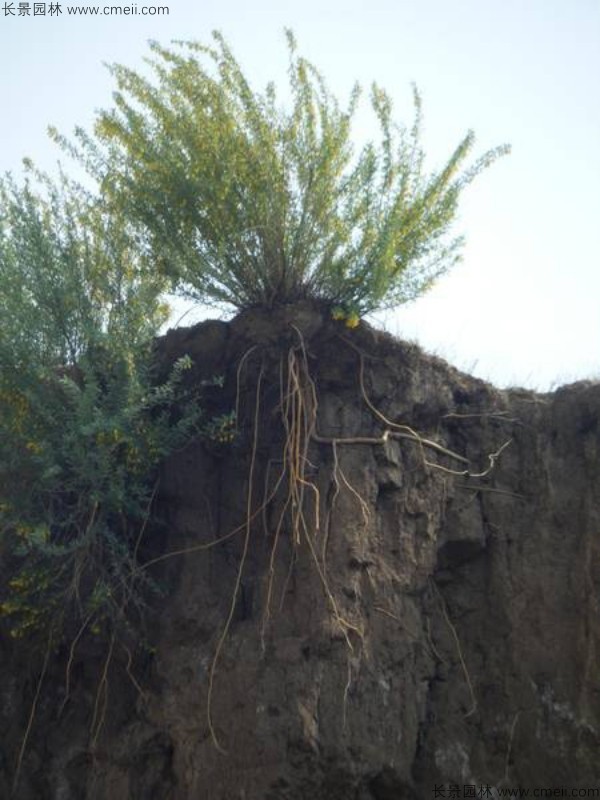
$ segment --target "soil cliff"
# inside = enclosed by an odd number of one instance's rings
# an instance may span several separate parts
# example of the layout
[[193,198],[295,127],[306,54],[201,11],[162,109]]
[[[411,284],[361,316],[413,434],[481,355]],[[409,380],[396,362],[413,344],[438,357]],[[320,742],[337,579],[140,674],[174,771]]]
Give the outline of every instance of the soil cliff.
[[[507,788],[600,788],[600,383],[584,382],[543,395],[521,390],[501,391],[364,324],[351,331],[322,309],[306,305],[272,312],[249,311],[230,322],[211,322],[169,332],[157,349],[163,367],[187,352],[192,359],[191,382],[223,375],[223,386],[209,389],[207,411],[217,422],[212,440],[196,440],[165,463],[156,500],[161,523],[147,535],[145,558],[163,596],[147,612],[147,649],[132,662],[125,647],[107,660],[107,642],[84,642],[39,680],[41,656],[3,638],[0,647],[1,796],[41,800],[398,800],[449,795],[470,786],[490,797]],[[11,789],[15,764],[30,720],[18,787]],[[64,669],[71,655],[67,698]]]

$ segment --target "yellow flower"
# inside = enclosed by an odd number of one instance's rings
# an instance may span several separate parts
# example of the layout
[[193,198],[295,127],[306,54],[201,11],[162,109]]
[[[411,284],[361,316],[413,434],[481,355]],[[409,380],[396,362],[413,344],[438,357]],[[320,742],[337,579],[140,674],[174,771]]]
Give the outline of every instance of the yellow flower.
[[345,327],[352,329],[357,328],[360,323],[360,318],[358,314],[354,313],[350,313],[347,317],[345,323]]

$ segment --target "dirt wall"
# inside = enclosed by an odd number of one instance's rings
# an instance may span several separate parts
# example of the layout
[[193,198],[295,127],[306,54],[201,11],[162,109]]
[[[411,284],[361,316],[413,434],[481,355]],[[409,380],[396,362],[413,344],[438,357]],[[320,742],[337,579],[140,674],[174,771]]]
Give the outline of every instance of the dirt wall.
[[[578,383],[544,396],[525,391],[500,391],[364,324],[352,331],[308,305],[271,313],[249,312],[229,323],[211,322],[170,332],[159,344],[158,357],[164,367],[186,352],[193,358],[192,382],[223,375],[224,385],[209,392],[209,413],[217,417],[237,408],[237,432],[233,441],[195,441],[164,465],[157,507],[164,524],[153,531],[147,558],[162,558],[149,569],[165,591],[149,612],[148,648],[133,665],[120,653],[109,667],[101,734],[90,743],[90,720],[98,704],[98,676],[106,657],[102,642],[84,645],[74,657],[69,700],[59,716],[64,691],[65,652],[42,684],[15,797],[60,800],[301,800],[395,800],[433,797],[434,786],[489,787],[489,797],[506,787],[600,787],[599,551],[600,535],[599,383]],[[0,795],[10,797],[14,766],[38,685],[39,657],[3,638],[0,720],[3,740]]]

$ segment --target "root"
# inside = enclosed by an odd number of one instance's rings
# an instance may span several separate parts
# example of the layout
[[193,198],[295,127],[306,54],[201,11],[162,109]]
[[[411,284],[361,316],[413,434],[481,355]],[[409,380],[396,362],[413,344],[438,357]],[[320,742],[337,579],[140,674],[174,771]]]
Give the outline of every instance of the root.
[[76,647],[81,637],[89,625],[93,617],[94,612],[91,612],[86,618],[82,624],[78,632],[72,641],[69,650],[69,655],[65,671],[65,696],[58,712],[58,716],[61,716],[67,704],[70,697],[70,683],[71,671]]
[[115,641],[115,633],[113,632],[96,693],[93,716],[90,728],[90,748],[93,752],[96,747],[105,719],[108,702],[108,673],[113,654]]
[[524,500],[528,499],[525,495],[518,493],[493,487],[483,486],[477,486],[465,484],[459,484],[455,484],[456,488],[468,491],[472,491],[474,496],[482,492],[493,493],[510,497],[517,499]]
[[147,696],[139,683],[135,677],[131,669],[133,661],[133,657],[131,651],[124,643],[120,643],[127,656],[127,663],[125,669],[126,673],[134,687],[136,688],[140,697],[144,703],[147,701]]
[[470,709],[465,713],[465,718],[471,716],[477,709],[478,705],[473,686],[468,669],[466,665],[460,641],[456,629],[449,616],[447,606],[441,593],[433,580],[430,580],[430,584],[439,601],[443,616],[455,642],[456,650],[470,695],[472,704]]
[[[349,444],[384,445],[390,438],[397,439],[407,439],[418,444],[421,449],[424,465],[455,477],[480,478],[486,477],[494,468],[497,460],[503,451],[512,443],[512,439],[507,440],[496,452],[488,455],[489,465],[483,472],[472,472],[468,469],[462,470],[454,470],[437,463],[428,460],[424,455],[423,448],[428,447],[464,463],[470,464],[469,460],[428,439],[421,437],[417,434],[403,433],[388,429],[379,437],[359,437],[337,438],[324,437],[317,434],[313,435],[313,439],[319,443],[344,445]],[[392,425],[396,423],[387,422]]]
[[325,534],[323,538],[322,551],[322,555],[323,563],[325,563],[330,533],[332,515],[341,489],[338,477],[338,455],[336,442],[332,442],[333,463],[332,478],[334,489],[333,494],[329,502],[328,507],[325,528]]
[[[376,419],[386,426],[381,436],[326,437],[317,432],[317,413],[318,403],[316,389],[309,372],[306,350],[302,335],[296,328],[300,346],[288,351],[286,379],[282,368],[280,372],[280,383],[282,418],[285,434],[282,470],[277,481],[276,490],[287,478],[287,494],[275,529],[269,564],[269,576],[266,605],[261,634],[264,648],[264,634],[269,617],[275,574],[276,555],[286,513],[291,515],[291,528],[293,541],[296,546],[304,540],[307,545],[334,617],[340,626],[350,647],[349,631],[353,631],[362,636],[361,631],[341,615],[327,579],[326,558],[331,516],[342,487],[350,492],[358,502],[364,526],[369,522],[369,509],[365,500],[350,482],[339,465],[338,445],[385,445],[390,439],[403,439],[414,442],[419,447],[424,465],[452,476],[471,478],[483,478],[491,472],[500,456],[513,440],[505,441],[497,450],[487,456],[489,464],[486,469],[479,471],[472,470],[469,459],[430,439],[423,437],[408,425],[397,423],[387,418],[371,401],[365,387],[363,354],[359,352],[359,387],[364,402]],[[333,457],[332,483],[333,493],[328,505],[324,535],[319,554],[314,544],[320,530],[320,495],[317,486],[306,477],[309,442],[331,445]],[[427,458],[426,449],[466,466],[462,469],[450,468]],[[453,632],[473,702],[472,714],[476,707],[473,690],[455,631],[444,608],[445,617]],[[313,497],[315,512],[310,524],[306,517],[306,502],[308,493]],[[499,411],[497,417],[513,421]]]
[[[295,328],[299,341],[299,346],[290,348],[288,352],[284,379],[283,362],[280,371],[281,416],[285,437],[282,469],[276,484],[276,488],[280,486],[285,478],[287,490],[275,529],[269,562],[269,576],[261,636],[264,650],[264,636],[269,619],[275,578],[276,555],[286,515],[290,516],[291,539],[296,549],[304,541],[307,546],[334,618],[338,624],[348,645],[352,649],[349,633],[353,632],[362,638],[362,631],[342,616],[329,584],[326,567],[327,531],[331,506],[328,513],[326,531],[319,555],[315,546],[320,532],[321,500],[319,488],[307,476],[307,471],[312,465],[308,457],[308,449],[315,436],[318,403],[316,389],[308,369],[308,359],[301,332]],[[345,486],[357,497],[364,517],[368,517],[368,509],[364,501],[339,469],[337,462],[337,453],[334,446],[336,496],[340,489],[339,474]],[[312,498],[313,509],[309,520],[306,512],[308,496]],[[290,570],[284,585],[289,582]],[[285,595],[285,586],[282,601]]]
[[383,607],[379,606],[374,606],[374,610],[395,620],[399,625],[401,629],[408,633],[410,637],[416,641],[420,638],[420,634],[412,630],[402,621],[400,617],[387,609]]
[[370,513],[366,502],[357,490],[350,484],[343,471],[339,467],[339,474],[345,486],[358,501],[360,508],[364,526],[366,528],[370,518]]
[[[281,511],[275,530],[269,559],[269,563],[267,593],[265,603],[265,609],[261,626],[261,649],[265,652],[265,637],[266,631],[270,618],[270,610],[275,577],[275,571],[276,555],[281,533],[283,528],[284,520],[289,504],[289,496]],[[285,470],[282,470],[277,482],[275,492],[279,488],[285,476]],[[282,596],[282,603],[291,573],[291,563],[284,587],[284,592]],[[265,533],[268,534],[268,527],[265,520],[263,520]]]
[[235,414],[236,430],[239,419],[239,410],[240,390],[241,374],[243,366],[252,352],[257,349],[258,345],[254,345],[245,352],[240,360],[236,373],[236,389]]
[[283,608],[287,591],[292,574],[296,559],[296,552],[294,549],[291,554],[287,572],[286,577],[281,593],[281,597],[279,607],[280,613],[283,609]]
[[307,543],[324,590],[326,596],[330,604],[333,615],[340,628],[348,646],[352,652],[353,648],[349,635],[351,631],[357,634],[361,640],[364,635],[362,630],[342,617],[338,609],[337,604],[329,586],[327,578],[310,536],[307,534],[304,539]]
[[349,692],[352,686],[353,674],[353,667],[356,671],[356,675],[358,676],[360,669],[362,654],[362,649],[358,652],[358,656],[353,656],[349,651],[347,657],[347,678],[343,694],[342,717],[342,732],[345,733],[347,724],[347,709]]
[[446,659],[440,654],[435,645],[431,633],[431,622],[428,616],[426,619],[426,631],[427,641],[432,652],[435,657],[437,658],[440,663],[447,664]]
[[[156,564],[174,557],[185,555],[209,549],[218,545],[232,538],[245,529],[246,524],[245,522],[223,535],[215,539],[196,545],[171,551],[148,561],[136,568],[135,573],[140,572]],[[262,509],[258,509],[252,516],[252,518],[256,517]]]
[[315,505],[315,517],[314,521],[315,535],[319,532],[320,495],[317,487],[306,479],[307,453],[310,438],[316,422],[316,391],[306,368],[306,355],[301,334],[294,326],[300,340],[301,360],[296,356],[296,348],[290,348],[287,358],[287,368],[284,379],[283,360],[280,366],[280,397],[281,419],[285,434],[285,440],[282,458],[282,468],[276,483],[275,493],[286,479],[287,493],[275,528],[269,563],[269,575],[265,608],[261,630],[261,641],[264,650],[264,638],[269,619],[275,576],[276,554],[286,515],[290,514],[292,539],[295,545],[299,544],[307,530],[304,508],[306,490],[311,491]]
[[515,423],[520,423],[521,421],[516,417],[510,417],[508,411],[498,411],[494,412],[470,413],[461,413],[453,412],[442,415],[441,419],[492,419],[504,422]]
[[288,479],[289,498],[291,502],[292,525],[293,539],[299,544],[301,530],[307,526],[304,515],[305,499],[305,489],[311,491],[315,499],[315,536],[319,530],[319,493],[317,487],[311,482],[306,480],[306,471],[308,447],[316,425],[317,401],[315,385],[309,375],[307,357],[301,333],[295,328],[300,340],[302,358],[300,362],[293,347],[288,354],[288,378],[282,416],[286,437],[284,461]]
[[207,720],[210,734],[214,744],[218,751],[226,756],[227,752],[220,744],[213,724],[212,713],[212,700],[215,674],[220,654],[230,628],[235,611],[238,596],[249,545],[251,530],[251,522],[256,513],[252,514],[252,506],[254,479],[258,441],[260,403],[260,392],[264,370],[264,364],[262,364],[257,381],[255,400],[255,407],[254,426],[251,458],[248,477],[247,502],[243,550],[238,569],[228,616],[216,647],[210,670],[207,697]]
[[138,551],[149,521],[151,508],[157,492],[159,484],[159,480],[157,480],[151,493],[140,529],[133,551],[132,560],[134,564],[137,562]]
[[[281,459],[269,460],[266,466],[262,496],[254,504],[261,416],[261,395],[266,363],[262,361],[256,382],[252,440],[244,521],[226,534],[201,543],[166,553],[132,569],[132,580],[139,572],[168,559],[210,549],[242,533],[241,554],[226,618],[217,641],[208,676],[207,703],[207,723],[212,742],[220,753],[227,754],[217,735],[213,710],[213,701],[218,667],[233,621],[251,544],[253,522],[260,517],[265,537],[271,537],[264,608],[259,637],[263,650],[275,592],[278,555],[283,534],[289,529],[291,557],[281,596],[282,607],[300,547],[306,546],[332,615],[347,644],[350,654],[354,653],[352,634],[364,639],[360,626],[345,618],[332,590],[327,572],[327,553],[333,512],[341,492],[348,492],[358,504],[364,528],[370,523],[370,506],[341,468],[339,447],[349,445],[385,446],[390,440],[406,440],[417,446],[424,466],[454,477],[482,478],[488,475],[512,440],[507,440],[494,452],[487,455],[488,464],[484,470],[474,470],[468,458],[421,434],[408,425],[388,419],[371,401],[365,385],[364,355],[349,342],[359,355],[359,390],[363,401],[383,431],[379,436],[330,437],[321,435],[317,429],[318,398],[315,383],[310,373],[307,351],[301,331],[293,326],[299,341],[281,359],[279,372],[280,394],[279,410],[283,436]],[[324,510],[319,484],[311,476],[310,448],[313,443],[331,446],[333,460],[329,498]],[[436,586],[432,584],[439,597],[442,613],[454,640],[472,703],[466,717],[476,712],[477,702],[456,630],[451,621],[443,598]],[[97,696],[92,729],[97,739],[105,711],[107,660]],[[244,353],[237,366],[235,407],[236,425],[239,421],[242,375],[252,353],[257,349],[256,344]],[[395,614],[377,605],[374,610],[394,619],[412,636],[416,637]],[[278,498],[277,516],[269,527],[268,508],[274,498]],[[142,697],[141,689],[131,672],[131,652],[128,656],[127,673]],[[514,422],[503,411],[489,414],[503,421]],[[344,696],[346,703],[351,677],[351,668]],[[270,473],[274,464],[280,465],[277,475]],[[429,634],[431,650],[439,658]],[[137,556],[142,529],[135,550]]]
[[[482,478],[486,476],[493,470],[498,459],[504,450],[512,443],[512,439],[506,440],[497,451],[488,455],[489,466],[484,470],[479,472],[471,472],[469,459],[430,439],[423,437],[408,425],[394,422],[386,417],[371,401],[366,391],[364,377],[364,354],[345,339],[342,339],[356,351],[359,357],[359,383],[361,394],[366,405],[376,418],[387,427],[380,437],[371,437],[361,436],[342,438],[323,437],[315,431],[312,438],[317,442],[327,444],[346,444],[385,445],[389,439],[404,439],[415,442],[420,448],[424,465],[453,476],[472,478]],[[427,459],[425,455],[425,449],[430,449],[467,466],[465,470],[452,469]]]
[[[310,464],[307,453],[310,441],[315,439],[318,402],[315,385],[309,373],[307,353],[301,333],[296,329],[300,342],[300,360],[292,348],[288,355],[288,398],[291,403],[284,410],[284,426],[286,430],[287,441],[292,443],[290,450],[293,456],[288,465],[292,496],[292,531],[295,542],[305,541],[307,545],[334,617],[351,652],[353,648],[349,635],[350,631],[363,638],[362,630],[342,616],[328,582],[326,564],[326,537],[325,535],[320,559],[315,546],[315,541],[320,531],[320,494],[318,488],[310,481],[306,479],[306,467]],[[334,480],[338,492],[340,485],[337,477],[338,473],[345,484],[359,500],[363,513],[369,513],[363,500],[350,484],[341,471],[337,462],[337,453],[333,445],[336,465]],[[304,513],[305,497],[305,489],[310,489],[315,499],[314,526],[309,526]]]

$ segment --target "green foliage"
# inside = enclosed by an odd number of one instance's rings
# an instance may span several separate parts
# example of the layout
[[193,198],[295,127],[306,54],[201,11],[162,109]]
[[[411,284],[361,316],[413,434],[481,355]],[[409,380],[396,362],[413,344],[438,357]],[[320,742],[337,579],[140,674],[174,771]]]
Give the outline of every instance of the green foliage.
[[184,404],[181,376],[190,365],[189,359],[180,359],[167,383],[156,385],[151,370],[152,338],[165,315],[159,299],[163,284],[150,269],[137,240],[128,226],[107,215],[103,204],[63,177],[58,185],[41,176],[43,192],[35,192],[29,184],[19,188],[8,178],[0,183],[0,546],[4,554],[3,568],[9,571],[8,584],[0,611],[9,618],[13,637],[39,630],[56,630],[56,639],[67,625],[123,624],[135,607],[142,609],[147,581],[138,568],[138,549],[148,524],[153,487],[159,461],[198,428],[199,410],[192,397],[183,412],[174,413],[174,403]]
[[221,444],[227,444],[233,442],[236,436],[236,416],[234,411],[214,417],[206,426],[205,433],[208,439]]
[[171,50],[152,43],[154,81],[120,65],[111,67],[118,86],[113,109],[99,113],[94,140],[78,131],[79,148],[60,141],[85,163],[117,210],[138,224],[159,268],[187,294],[203,302],[230,304],[238,308],[292,302],[303,297],[321,298],[345,309],[349,317],[414,299],[459,258],[462,241],[451,234],[461,191],[486,167],[509,148],[497,147],[466,167],[475,139],[469,131],[440,170],[427,175],[421,145],[421,98],[414,90],[415,119],[409,129],[394,123],[391,100],[382,88],[373,85],[370,100],[382,134],[378,144],[368,143],[355,157],[352,146],[352,124],[360,93],[356,86],[347,107],[342,108],[315,67],[297,54],[293,35],[288,32],[291,105],[287,110],[279,104],[273,84],[263,93],[253,91],[221,34],[214,33],[215,47],[180,42]]

